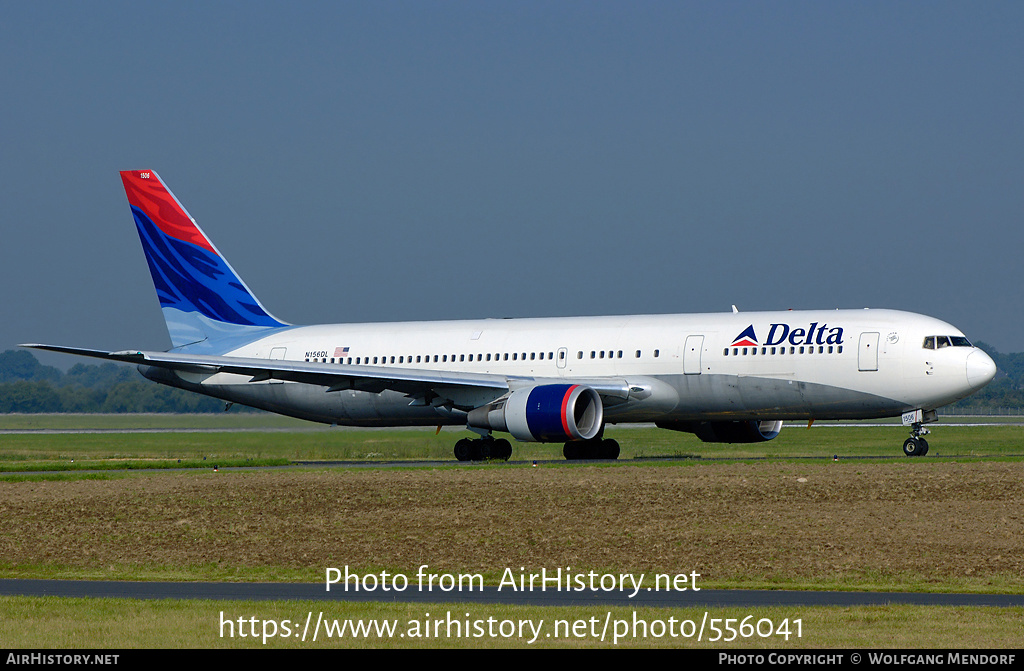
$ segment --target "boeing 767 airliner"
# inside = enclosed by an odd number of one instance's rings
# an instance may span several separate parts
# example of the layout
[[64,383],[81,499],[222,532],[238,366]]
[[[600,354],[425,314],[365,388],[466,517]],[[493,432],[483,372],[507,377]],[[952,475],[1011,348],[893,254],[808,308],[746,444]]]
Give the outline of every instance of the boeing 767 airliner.
[[693,433],[706,442],[757,442],[776,438],[784,420],[859,419],[901,416],[912,432],[902,447],[909,457],[928,453],[925,424],[936,420],[936,409],[977,391],[991,380],[997,371],[991,358],[951,325],[928,316],[892,310],[841,310],[516,319],[295,326],[277,319],[260,303],[154,171],[123,171],[121,175],[173,346],[168,352],[95,350],[35,344],[29,347],[134,363],[145,377],[160,383],[306,420],[349,426],[465,426],[481,438],[458,440],[454,451],[458,460],[509,459],[512,444],[491,434],[504,431],[519,441],[563,443],[566,459],[617,458],[620,446],[602,435],[607,424],[651,422],[662,428]]

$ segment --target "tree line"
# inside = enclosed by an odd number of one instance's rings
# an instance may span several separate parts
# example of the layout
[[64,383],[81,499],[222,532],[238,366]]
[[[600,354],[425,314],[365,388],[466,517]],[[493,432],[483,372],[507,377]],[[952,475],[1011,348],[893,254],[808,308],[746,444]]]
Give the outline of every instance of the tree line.
[[[113,363],[89,364],[76,364],[65,373],[57,368],[41,364],[32,353],[26,350],[8,350],[0,353],[0,413],[211,413],[224,411],[225,403],[219,400],[197,394],[156,384],[142,378],[134,366]],[[249,410],[236,404],[232,409]]]

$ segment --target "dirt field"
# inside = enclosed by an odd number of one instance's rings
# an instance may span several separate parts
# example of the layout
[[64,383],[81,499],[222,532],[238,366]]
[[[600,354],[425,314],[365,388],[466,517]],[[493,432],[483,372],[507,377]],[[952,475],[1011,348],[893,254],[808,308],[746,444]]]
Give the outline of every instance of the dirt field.
[[439,572],[468,571],[498,577],[505,567],[532,569],[566,567],[587,570],[675,573],[698,571],[706,584],[831,584],[890,587],[902,585],[1024,591],[1024,490],[1020,463],[882,463],[824,462],[602,467],[529,467],[239,472],[145,475],[116,480],[0,483],[0,556],[8,574],[27,576],[48,567],[95,570],[97,575],[124,573],[126,566],[152,573],[180,566],[194,567],[196,577],[222,577],[226,571],[270,566],[320,579],[327,565],[413,574],[422,563]]

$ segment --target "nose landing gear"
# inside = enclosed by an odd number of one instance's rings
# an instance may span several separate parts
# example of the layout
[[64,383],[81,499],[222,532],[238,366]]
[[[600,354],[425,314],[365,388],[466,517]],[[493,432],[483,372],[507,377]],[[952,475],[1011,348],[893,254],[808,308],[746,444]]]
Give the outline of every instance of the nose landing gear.
[[928,453],[929,447],[928,443],[922,436],[931,432],[920,423],[912,423],[911,437],[904,442],[903,449],[905,456],[912,457],[924,456]]

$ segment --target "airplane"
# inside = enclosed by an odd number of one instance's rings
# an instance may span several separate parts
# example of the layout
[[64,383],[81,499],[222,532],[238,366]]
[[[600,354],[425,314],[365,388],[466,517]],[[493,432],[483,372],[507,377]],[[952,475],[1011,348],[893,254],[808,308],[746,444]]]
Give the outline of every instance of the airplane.
[[154,170],[120,172],[173,346],[169,351],[108,351],[40,344],[22,346],[136,364],[142,375],[156,382],[276,413],[328,424],[369,427],[462,425],[480,437],[459,439],[453,450],[458,461],[511,458],[511,442],[492,433],[506,433],[520,442],[562,443],[565,459],[616,459],[620,451],[617,441],[603,437],[607,425],[642,423],[693,434],[707,442],[746,443],[775,439],[785,421],[850,420],[900,416],[912,433],[902,446],[906,456],[924,456],[929,450],[925,425],[937,420],[936,409],[970,395],[990,382],[997,371],[993,360],[952,325],[924,315],[886,309],[744,312],[642,315],[349,324],[297,326],[278,319],[265,309]]

